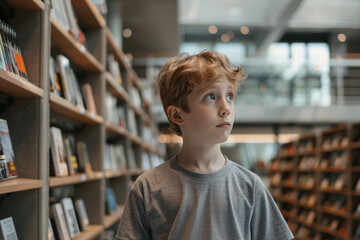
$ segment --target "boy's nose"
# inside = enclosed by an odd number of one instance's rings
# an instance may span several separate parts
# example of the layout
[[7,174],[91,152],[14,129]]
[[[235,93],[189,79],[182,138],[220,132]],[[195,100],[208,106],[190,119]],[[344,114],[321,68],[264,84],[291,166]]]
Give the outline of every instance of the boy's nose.
[[226,116],[230,114],[230,107],[228,103],[227,104],[226,100],[222,100],[220,103],[219,114],[221,116]]

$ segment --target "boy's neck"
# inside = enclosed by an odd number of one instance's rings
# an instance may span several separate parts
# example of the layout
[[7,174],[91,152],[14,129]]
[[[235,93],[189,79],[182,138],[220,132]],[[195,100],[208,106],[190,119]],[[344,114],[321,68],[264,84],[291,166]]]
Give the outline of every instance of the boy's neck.
[[184,144],[180,153],[177,158],[178,163],[183,167],[191,171],[201,173],[210,173],[219,170],[224,166],[226,161],[220,149],[220,145],[216,145],[211,148],[197,148],[195,149]]

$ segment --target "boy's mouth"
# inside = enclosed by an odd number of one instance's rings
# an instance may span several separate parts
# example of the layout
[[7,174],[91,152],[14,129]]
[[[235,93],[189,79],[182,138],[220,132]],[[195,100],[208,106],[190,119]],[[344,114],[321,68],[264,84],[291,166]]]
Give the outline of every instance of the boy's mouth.
[[216,125],[216,127],[221,127],[219,128],[226,127],[230,127],[231,126],[230,122],[226,121],[220,124]]

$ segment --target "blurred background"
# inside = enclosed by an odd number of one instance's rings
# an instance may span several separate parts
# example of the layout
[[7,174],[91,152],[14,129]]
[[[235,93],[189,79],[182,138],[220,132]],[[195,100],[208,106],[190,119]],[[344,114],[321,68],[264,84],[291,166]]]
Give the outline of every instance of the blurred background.
[[153,111],[157,118],[161,132],[160,141],[166,143],[168,156],[174,155],[179,150],[182,140],[169,133],[167,119],[162,108],[156,87],[156,75],[168,59],[182,52],[196,53],[205,49],[225,53],[234,64],[242,66],[248,76],[246,82],[241,86],[236,99],[236,109],[235,126],[228,142],[222,145],[223,152],[231,159],[262,175],[270,160],[278,153],[279,144],[295,139],[300,135],[316,129],[336,124],[360,121],[360,1],[354,0],[201,0],[107,0],[107,22],[119,46],[123,49],[146,88],[147,98],[151,100]]

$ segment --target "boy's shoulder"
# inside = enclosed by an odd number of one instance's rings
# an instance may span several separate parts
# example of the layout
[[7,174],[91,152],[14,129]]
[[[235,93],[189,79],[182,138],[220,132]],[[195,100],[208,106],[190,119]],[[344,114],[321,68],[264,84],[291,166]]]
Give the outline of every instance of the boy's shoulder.
[[143,173],[139,176],[138,177],[132,186],[132,189],[144,188],[145,187],[150,187],[154,185],[158,185],[162,183],[168,178],[171,171],[170,161],[173,159],[171,157],[170,159],[151,169]]

